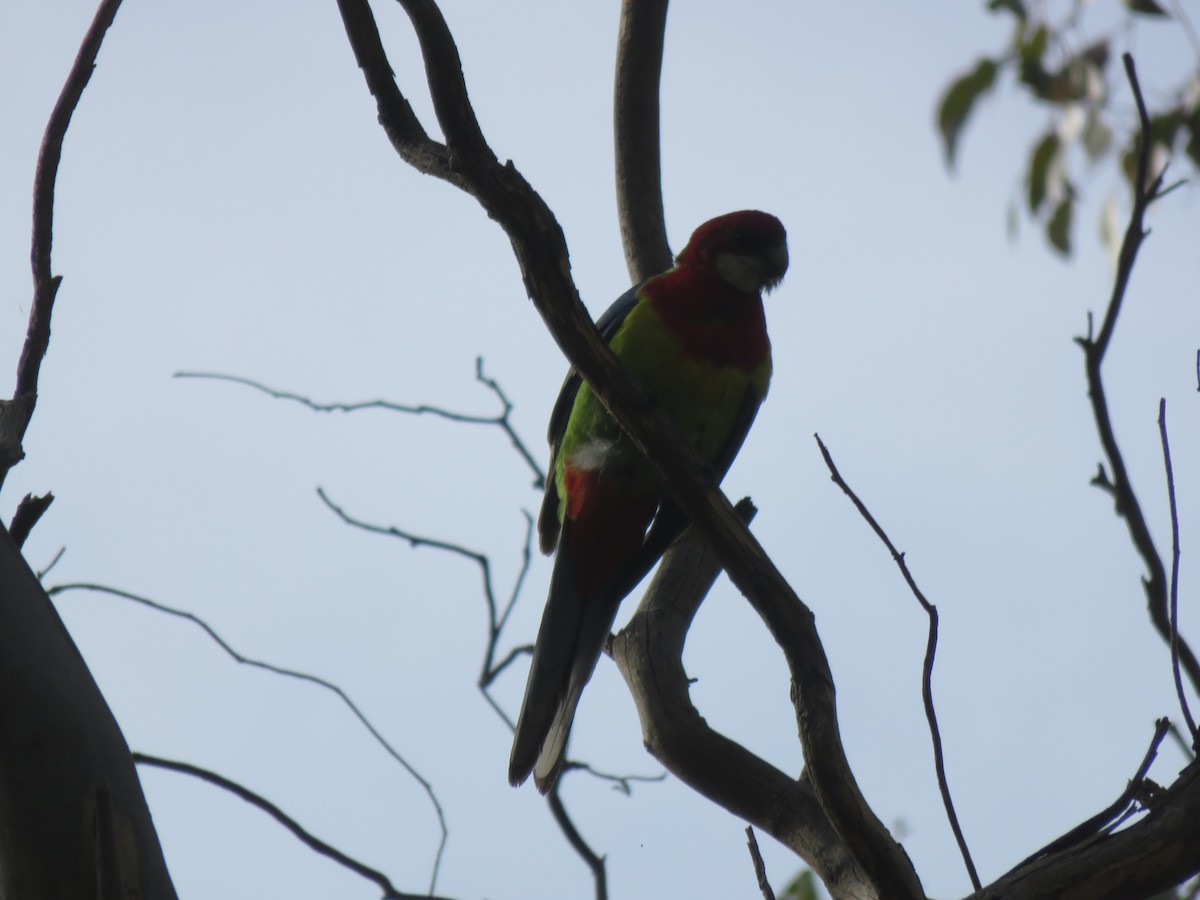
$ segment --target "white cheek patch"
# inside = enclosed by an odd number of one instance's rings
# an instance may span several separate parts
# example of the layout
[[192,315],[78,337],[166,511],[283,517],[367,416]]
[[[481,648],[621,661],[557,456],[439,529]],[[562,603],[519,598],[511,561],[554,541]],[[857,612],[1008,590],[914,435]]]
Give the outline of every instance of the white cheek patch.
[[741,292],[756,293],[761,289],[763,283],[761,265],[760,261],[755,257],[746,255],[726,253],[716,255],[716,268],[721,277],[728,285]]
[[573,466],[586,471],[597,471],[603,468],[611,455],[616,441],[600,439],[595,439],[578,447],[571,457],[571,462]]

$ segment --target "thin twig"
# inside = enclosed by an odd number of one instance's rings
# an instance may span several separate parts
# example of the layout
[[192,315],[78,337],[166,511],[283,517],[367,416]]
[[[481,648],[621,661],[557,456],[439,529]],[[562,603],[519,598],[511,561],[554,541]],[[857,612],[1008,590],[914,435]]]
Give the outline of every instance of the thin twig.
[[189,775],[222,788],[270,815],[313,851],[328,858],[379,886],[386,900],[439,900],[430,894],[412,894],[399,891],[385,874],[354,859],[334,847],[314,836],[269,800],[241,785],[212,771],[187,763],[134,752],[132,756],[135,763]]
[[403,404],[381,399],[355,402],[318,402],[307,396],[289,391],[278,390],[246,377],[217,373],[182,371],[174,373],[175,378],[203,379],[227,382],[249,387],[275,399],[291,401],[302,405],[315,412],[336,412],[349,413],[367,410],[382,410],[413,415],[428,415],[459,423],[499,427],[509,439],[513,447],[533,473],[534,478],[533,487],[537,490],[544,489],[544,475],[542,468],[512,425],[511,416],[513,405],[499,384],[484,373],[482,357],[476,357],[475,377],[477,381],[489,389],[502,405],[501,414],[491,416],[466,414],[427,404]]
[[665,781],[667,777],[666,770],[655,775],[622,775],[601,771],[587,763],[568,759],[564,764],[563,772],[571,770],[585,772],[601,781],[610,782],[614,789],[627,796],[632,796],[632,784],[637,783],[657,783]]
[[1111,830],[1111,824],[1121,819],[1130,807],[1143,795],[1148,771],[1156,757],[1159,746],[1168,732],[1170,723],[1167,718],[1157,720],[1154,734],[1148,750],[1133,777],[1129,781],[1126,788],[1117,800],[1104,810],[1067,832],[1026,859],[1013,870],[1018,869],[1033,861],[1076,845],[1102,832]]
[[[531,561],[532,517],[523,511],[527,523],[522,566],[504,609],[499,614],[492,578],[490,561],[487,555],[459,544],[419,535],[391,526],[383,526],[367,522],[351,515],[330,499],[323,489],[317,488],[318,496],[334,514],[346,524],[368,532],[396,538],[408,542],[413,549],[430,548],[454,554],[475,563],[480,569],[486,606],[488,613],[488,638],[485,656],[477,684],[489,704],[510,729],[516,728],[512,720],[490,693],[490,687],[498,676],[517,658],[532,652],[531,645],[522,645],[514,648],[497,663],[495,657],[505,624],[518,597]],[[630,783],[636,781],[660,781],[662,776],[618,776],[600,772],[583,763],[568,762],[569,768],[587,772],[602,780],[615,782],[630,794]]]
[[[490,683],[486,676],[490,669],[490,658],[494,650],[494,642],[499,633],[501,626],[491,572],[490,560],[487,555],[459,544],[415,534],[393,526],[383,526],[368,522],[351,515],[328,497],[323,488],[318,487],[317,493],[322,502],[340,519],[349,526],[372,533],[400,539],[407,542],[413,549],[428,548],[444,551],[471,561],[477,565],[480,571],[483,592],[486,603],[489,641],[488,658],[485,663],[481,682]],[[519,584],[524,579],[524,566],[517,580]],[[531,528],[527,533],[527,545],[531,538]],[[525,512],[527,523],[532,518]],[[486,697],[486,685],[483,689]],[[506,608],[511,608],[511,601]]]
[[766,871],[765,863],[762,857],[752,826],[747,826],[746,831],[748,847],[755,873],[758,886],[764,900],[775,900],[775,894],[769,882]]
[[435,889],[441,863],[448,838],[448,828],[443,809],[431,783],[426,779],[397,751],[359,707],[340,686],[316,675],[279,666],[243,655],[232,647],[219,633],[202,618],[189,611],[178,609],[130,592],[94,583],[68,583],[50,587],[47,592],[51,597],[75,590],[91,591],[127,600],[161,613],[188,621],[199,628],[230,657],[237,663],[318,686],[335,694],[383,749],[422,787],[435,811],[439,823],[440,837],[430,879],[430,892]]
[[959,823],[949,789],[945,771],[943,747],[932,695],[932,673],[936,651],[938,631],[938,614],[935,606],[926,599],[908,569],[904,554],[897,549],[862,501],[841,476],[828,450],[818,435],[814,435],[832,479],[848,496],[860,514],[884,544],[898,566],[907,585],[927,614],[929,620],[928,635],[922,677],[922,695],[933,746],[937,781],[947,816],[974,889],[978,891],[982,886]]
[[66,549],[65,545],[60,547],[47,565],[35,573],[39,582],[41,582],[57,564],[61,559],[65,553]]
[[[1108,463],[1108,475],[1104,489],[1113,495],[1117,515],[1125,519],[1131,539],[1148,572],[1143,583],[1151,622],[1165,642],[1172,641],[1165,565],[1154,544],[1144,512],[1134,490],[1122,455],[1117,444],[1102,377],[1102,365],[1113,335],[1141,243],[1145,239],[1144,217],[1149,204],[1158,197],[1163,179],[1162,171],[1151,177],[1149,173],[1152,143],[1152,128],[1131,55],[1123,54],[1124,66],[1137,106],[1141,129],[1136,165],[1133,206],[1118,258],[1117,272],[1099,335],[1092,339],[1090,315],[1087,336],[1074,339],[1084,351],[1088,393],[1100,441]],[[1180,664],[1194,686],[1200,690],[1200,662],[1182,636],[1176,638]]]
[[595,853],[581,836],[567,812],[559,795],[560,778],[546,795],[547,803],[557,824],[576,853],[581,857],[592,872],[595,889],[594,894],[595,900],[607,900],[607,879],[605,858]]
[[55,184],[65,138],[73,114],[91,77],[103,40],[120,6],[121,0],[102,0],[82,43],[46,126],[39,152],[34,177],[32,219],[31,262],[34,290],[26,336],[17,367],[12,417],[5,417],[6,433],[0,435],[0,444],[5,449],[0,464],[0,486],[9,468],[21,458],[20,446],[36,405],[39,369],[49,345],[53,304],[62,277],[52,276],[51,257]]
[[1173,677],[1182,713],[1194,744],[1197,739],[1197,727],[1190,711],[1182,679],[1179,663],[1178,598],[1178,585],[1180,558],[1180,539],[1177,503],[1166,421],[1165,398],[1160,398],[1158,422],[1163,453],[1169,503],[1172,537],[1172,561],[1169,586],[1170,646]]

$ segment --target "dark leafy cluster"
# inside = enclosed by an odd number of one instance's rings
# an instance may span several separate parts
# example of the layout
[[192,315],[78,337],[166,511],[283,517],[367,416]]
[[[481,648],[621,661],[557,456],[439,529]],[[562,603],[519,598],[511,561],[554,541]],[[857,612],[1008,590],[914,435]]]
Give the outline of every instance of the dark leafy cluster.
[[[1051,247],[1065,257],[1072,251],[1080,168],[1116,159],[1127,186],[1133,185],[1138,129],[1131,118],[1125,126],[1113,115],[1111,83],[1115,42],[1127,41],[1139,21],[1152,19],[1184,29],[1188,23],[1178,22],[1155,0],[1122,0],[1125,11],[1113,32],[1082,40],[1085,5],[1073,3],[1062,19],[1052,19],[1049,4],[1030,10],[1022,0],[987,0],[987,10],[1012,22],[1014,30],[1003,53],[981,57],[947,86],[938,104],[937,120],[947,167],[954,167],[963,130],[976,106],[1005,77],[1051,114],[1048,126],[1031,144],[1021,195],[1027,215],[1040,224]],[[1152,114],[1152,138],[1156,157],[1185,161],[1188,167],[1200,170],[1200,58],[1196,67],[1181,76],[1177,84],[1158,96],[1166,98],[1160,110]]]

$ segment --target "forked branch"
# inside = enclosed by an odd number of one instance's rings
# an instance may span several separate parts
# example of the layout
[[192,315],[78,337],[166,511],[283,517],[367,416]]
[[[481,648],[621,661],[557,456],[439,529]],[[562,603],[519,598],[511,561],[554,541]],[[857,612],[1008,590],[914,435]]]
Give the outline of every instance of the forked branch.
[[[457,50],[435,4],[426,0],[400,0],[412,23],[421,46],[432,100],[445,140],[451,173],[509,236],[528,293],[566,357],[649,459],[675,500],[712,546],[734,583],[745,593],[784,649],[797,687],[801,737],[814,789],[835,830],[844,837],[870,882],[887,896],[920,897],[920,884],[910,862],[866,803],[853,778],[840,741],[831,672],[811,615],[705,472],[695,454],[665,417],[647,404],[592,325],[571,278],[565,238],[550,209],[511,163],[501,166],[483,138],[468,100]],[[340,0],[347,32],[360,63],[374,59],[376,75],[383,70],[373,50],[379,42],[370,16],[352,12],[366,0]],[[399,92],[372,86],[376,98],[399,97]]]
[[1172,631],[1169,612],[1167,577],[1163,561],[1154,544],[1144,511],[1135,492],[1122,454],[1117,444],[1102,375],[1102,365],[1112,338],[1140,247],[1147,234],[1143,220],[1149,205],[1160,196],[1165,172],[1151,174],[1152,126],[1140,87],[1132,57],[1125,53],[1123,60],[1138,111],[1141,128],[1136,166],[1133,206],[1120,250],[1113,288],[1098,336],[1088,335],[1075,339],[1084,351],[1088,393],[1099,437],[1108,465],[1108,476],[1098,482],[1114,496],[1116,513],[1126,521],[1132,543],[1147,569],[1143,583],[1151,621],[1164,641],[1176,646],[1180,666],[1187,674],[1194,688],[1200,690],[1200,663],[1187,642]]

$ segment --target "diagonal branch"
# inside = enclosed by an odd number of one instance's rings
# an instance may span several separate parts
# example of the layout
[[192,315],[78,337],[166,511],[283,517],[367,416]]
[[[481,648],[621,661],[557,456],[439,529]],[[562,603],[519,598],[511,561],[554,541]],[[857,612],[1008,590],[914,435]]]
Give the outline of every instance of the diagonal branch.
[[[919,881],[909,860],[868,806],[854,780],[840,740],[832,675],[810,613],[747,529],[676,428],[660,412],[649,406],[595,329],[572,283],[565,237],[550,209],[511,163],[501,165],[483,141],[465,93],[459,56],[435,4],[426,0],[400,0],[419,35],[434,107],[446,139],[453,172],[509,237],[529,296],[565,355],[652,464],[677,503],[712,546],[734,583],[748,598],[784,649],[797,689],[801,738],[816,794],[838,833],[843,835],[870,880],[882,892],[900,898],[921,896]],[[350,42],[378,40],[348,27]],[[340,0],[343,8],[355,0]]]
[[27,493],[19,503],[9,526],[9,533],[14,542],[19,548],[23,546],[34,525],[38,522],[54,500],[54,494],[48,493],[37,497]]
[[884,544],[899,568],[908,587],[927,614],[929,620],[928,637],[922,675],[922,697],[933,746],[936,775],[945,810],[974,890],[980,890],[981,883],[956,814],[946,776],[943,746],[932,694],[932,675],[937,645],[939,617],[936,607],[928,601],[910,573],[903,553],[899,551],[862,501],[841,476],[828,450],[818,435],[814,435],[832,479],[850,499],[860,514]]
[[411,106],[398,89],[370,7],[366,0],[338,0],[338,6],[358,64],[377,103],[380,124],[401,158],[420,171],[462,186],[462,182],[452,172],[445,146],[431,139],[422,127]]
[[398,891],[385,874],[356,860],[329,844],[314,836],[272,802],[243,786],[212,771],[187,763],[135,752],[132,756],[135,763],[188,775],[219,787],[267,813],[313,851],[330,859],[360,876],[375,883],[383,892],[384,900],[440,900],[429,893],[420,895]]
[[[1091,900],[1130,900],[1160,895],[1194,875],[1200,867],[1195,837],[1195,824],[1200,818],[1200,763],[1192,761],[1169,788],[1157,789],[1145,777],[1166,729],[1166,720],[1160,720],[1150,747],[1132,782],[1115,803],[1048,846],[984,889],[971,895],[967,900],[1005,900],[1016,897],[1076,897]],[[1144,807],[1145,813],[1137,822],[1113,831],[1113,824],[1125,818],[1129,808]]]
[[284,667],[243,655],[235,649],[204,619],[191,612],[172,607],[130,592],[94,583],[65,583],[48,589],[47,594],[52,597],[71,591],[90,591],[127,600],[160,613],[187,621],[198,627],[231,658],[239,664],[269,672],[273,674],[315,685],[335,694],[383,749],[421,786],[434,808],[440,828],[440,838],[430,877],[430,891],[435,889],[442,859],[448,839],[448,828],[443,809],[431,783],[414,768],[384,736],[362,710],[340,686],[313,674]]
[[765,866],[752,826],[747,826],[745,832],[747,836],[748,847],[760,892],[765,900],[776,900],[776,896],[769,882]]
[[606,862],[605,858],[593,851],[578,831],[563,804],[559,792],[560,780],[552,788],[546,796],[547,803],[556,822],[572,847],[592,872],[595,900],[608,900]]
[[[516,647],[497,664],[495,657],[503,629],[518,597],[530,564],[533,533],[533,518],[525,512],[526,528],[522,565],[503,611],[499,612],[492,580],[490,559],[485,554],[451,542],[421,536],[395,527],[373,524],[354,517],[327,497],[323,489],[318,488],[318,496],[333,513],[347,525],[372,533],[404,540],[415,549],[424,547],[444,551],[475,563],[480,570],[488,616],[488,637],[484,659],[477,684],[486,701],[511,730],[516,728],[511,718],[491,694],[491,686],[500,673],[518,656],[533,651],[529,646]],[[546,798],[554,819],[572,847],[592,872],[597,900],[605,900],[607,893],[606,870],[603,857],[593,851],[577,830],[555,789]],[[571,764],[571,768],[584,770],[596,777],[606,780],[616,780],[628,794],[630,781],[637,780],[635,776],[614,777],[599,773],[584,765]]]
[[[1145,515],[1133,488],[1124,459],[1118,447],[1104,388],[1102,365],[1113,335],[1140,246],[1147,234],[1143,224],[1146,210],[1159,194],[1164,172],[1151,176],[1149,171],[1152,143],[1151,123],[1141,91],[1132,57],[1126,53],[1123,58],[1128,79],[1136,101],[1141,127],[1136,169],[1133,207],[1120,251],[1114,285],[1099,334],[1076,338],[1084,353],[1088,392],[1098,433],[1112,475],[1100,483],[1114,495],[1116,514],[1125,519],[1131,539],[1149,574],[1143,580],[1151,621],[1165,642],[1172,643],[1165,568],[1151,536]],[[1180,662],[1195,688],[1200,689],[1200,662],[1182,636],[1175,639]]]
[[1160,398],[1158,422],[1163,453],[1172,533],[1172,561],[1169,592],[1170,647],[1173,677],[1180,707],[1194,746],[1199,738],[1195,721],[1192,716],[1182,680],[1179,663],[1178,598],[1178,588],[1180,557],[1180,536],[1177,503],[1166,420],[1165,398]]
[[1157,721],[1155,731],[1148,749],[1140,765],[1122,793],[1111,805],[1061,836],[1024,861],[1022,865],[1077,845],[1097,835],[1111,830],[1122,817],[1146,795],[1147,775],[1157,755],[1158,748],[1168,732],[1170,722],[1164,718]]
[[[679,779],[707,798],[779,840],[806,861],[821,878],[835,900],[883,896],[854,859],[845,840],[834,830],[808,778],[794,779],[710,727],[690,701],[688,677],[681,662],[684,643],[694,615],[720,571],[720,564],[711,547],[695,529],[689,529],[668,551],[632,619],[613,642],[613,657],[635,700],[647,749]],[[748,500],[738,504],[739,514],[749,519],[755,511]]]
[[52,309],[61,278],[52,275],[51,256],[55,183],[66,133],[74,112],[91,77],[103,40],[117,13],[122,0],[103,0],[85,36],[46,127],[40,148],[35,172],[32,221],[31,260],[34,289],[26,337],[18,363],[15,388],[10,409],[0,411],[0,485],[8,472],[22,457],[21,443],[34,411],[40,366],[49,346]]

